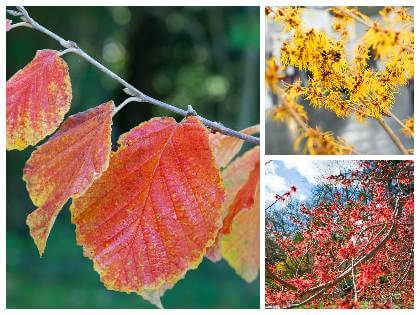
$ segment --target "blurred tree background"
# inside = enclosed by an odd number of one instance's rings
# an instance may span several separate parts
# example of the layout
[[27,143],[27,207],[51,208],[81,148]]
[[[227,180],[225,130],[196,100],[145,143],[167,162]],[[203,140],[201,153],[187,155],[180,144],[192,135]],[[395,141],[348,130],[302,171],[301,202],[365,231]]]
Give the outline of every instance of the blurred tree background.
[[[190,103],[200,115],[235,129],[241,129],[259,122],[259,7],[27,7],[28,12],[43,25],[65,38],[73,40],[86,51],[148,95],[185,109]],[[153,306],[135,294],[128,294],[106,290],[93,269],[91,261],[82,255],[82,248],[76,245],[74,227],[71,223],[67,204],[60,213],[50,235],[44,257],[40,259],[25,222],[27,214],[35,209],[26,190],[21,171],[34,148],[29,148],[22,152],[7,152],[6,196],[7,214],[7,308],[140,308]],[[205,258],[197,270],[192,270],[171,290],[167,291],[162,300],[166,308],[259,308],[259,279],[248,285],[224,261],[213,264]],[[121,86],[76,55],[67,54],[63,57],[69,64],[73,90],[72,106],[69,115],[85,110],[112,99],[118,105],[127,97],[122,91]],[[7,33],[7,79],[32,59],[37,49],[61,49],[60,45],[45,35],[26,28],[18,28]],[[114,118],[113,135],[114,144],[120,134],[155,116],[174,116],[179,122],[181,118],[149,104],[133,103],[128,105]]]

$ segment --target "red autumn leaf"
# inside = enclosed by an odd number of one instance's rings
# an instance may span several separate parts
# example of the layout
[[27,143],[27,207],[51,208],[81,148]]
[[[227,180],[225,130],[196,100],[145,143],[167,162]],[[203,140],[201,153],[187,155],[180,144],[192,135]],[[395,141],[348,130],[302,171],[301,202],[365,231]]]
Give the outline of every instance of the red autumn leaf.
[[32,61],[7,81],[6,88],[6,110],[7,120],[6,124],[7,134],[7,150],[11,150],[16,149],[21,150],[25,149],[28,145],[34,145],[57,129],[63,120],[65,114],[69,111],[72,96],[70,79],[66,62],[59,56],[57,51],[51,50],[39,50]]
[[[210,135],[210,139],[212,146],[213,151],[215,155],[216,160],[216,164],[220,167],[226,167],[229,163],[241,149],[244,141],[238,138],[225,135],[223,134],[217,133]],[[259,132],[259,125],[255,125],[240,131],[240,132],[248,135],[252,135]]]
[[223,222],[223,226],[221,232],[224,234],[228,234],[231,229],[232,222],[237,214],[244,209],[248,209],[254,205],[255,201],[255,192],[259,185],[260,177],[260,164],[259,159],[255,164],[254,169],[250,173],[248,178],[246,182],[240,189],[237,193],[233,202],[229,207],[228,213],[225,217]]
[[211,246],[222,223],[221,207],[224,193],[220,173],[216,167],[213,155],[209,144],[208,131],[196,117],[188,117],[180,123],[171,118],[156,118],[140,125],[120,137],[118,152],[112,152],[109,169],[79,198],[74,200],[71,207],[72,221],[76,226],[77,243],[84,247],[84,255],[93,260],[95,269],[100,275],[101,280],[108,289],[127,292],[135,292],[159,305],[159,299],[166,289],[172,287],[190,269],[196,268],[200,263],[207,247]]
[[259,227],[260,193],[258,184],[253,197],[254,201],[251,208],[244,210],[237,214],[232,223],[232,227],[230,233],[222,237],[221,244],[221,250],[222,256],[237,273],[248,282],[251,282],[258,276],[260,255],[259,248],[260,239],[259,237],[260,231]]
[[7,32],[11,29],[12,23],[13,22],[9,19],[6,19],[6,32]]
[[[220,242],[223,234],[229,231],[231,223],[237,213],[243,209],[251,207],[252,205],[248,198],[253,198],[256,188],[259,184],[259,172],[255,170],[257,162],[259,170],[259,155],[260,153],[259,146],[257,146],[242,155],[229,164],[229,166],[222,172],[226,193],[226,198],[223,204],[223,213],[224,223],[214,244],[207,252],[207,258],[214,262],[221,259]],[[244,208],[241,207],[241,203],[245,201]],[[258,183],[256,183],[256,179],[258,176]],[[253,174],[250,179],[251,172]],[[248,190],[248,194],[244,192]]]
[[108,166],[111,147],[111,137],[112,114],[115,104],[111,101],[81,113],[69,117],[57,132],[44,144],[38,147],[32,154],[25,166],[23,178],[27,184],[27,188],[34,204],[39,207],[26,218],[32,236],[42,256],[49,233],[60,210],[69,198],[81,195]]

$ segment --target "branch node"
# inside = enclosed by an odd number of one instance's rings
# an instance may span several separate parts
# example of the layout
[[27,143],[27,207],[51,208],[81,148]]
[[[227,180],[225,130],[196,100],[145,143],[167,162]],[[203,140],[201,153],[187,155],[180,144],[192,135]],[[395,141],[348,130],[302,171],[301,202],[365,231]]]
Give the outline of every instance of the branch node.
[[60,44],[64,47],[68,49],[70,48],[77,49],[78,49],[78,45],[74,42],[70,40],[62,40],[64,41],[60,41]]
[[129,88],[125,88],[124,87],[123,92],[130,96],[136,96],[134,92],[130,89]]
[[[62,55],[68,52],[73,52],[75,53],[97,68],[108,76],[117,81],[125,87],[123,90],[126,94],[130,96],[131,101],[142,102],[146,102],[166,109],[183,116],[196,116],[208,127],[221,133],[247,141],[255,144],[259,144],[259,138],[243,134],[234,130],[224,127],[222,124],[211,121],[199,116],[190,104],[187,111],[181,109],[177,107],[155,99],[146,95],[127,82],[118,75],[110,70],[95,59],[82,50],[75,42],[65,39],[46,28],[30,17],[29,14],[23,6],[16,6],[17,11],[12,11],[8,13],[12,15],[15,14],[21,17],[22,20],[27,21],[23,26],[30,26],[34,29],[52,38],[65,48],[65,49],[58,54]],[[113,115],[123,108],[128,101],[119,106],[114,112]]]
[[192,105],[188,105],[187,107],[186,116],[198,116],[197,112],[193,109]]

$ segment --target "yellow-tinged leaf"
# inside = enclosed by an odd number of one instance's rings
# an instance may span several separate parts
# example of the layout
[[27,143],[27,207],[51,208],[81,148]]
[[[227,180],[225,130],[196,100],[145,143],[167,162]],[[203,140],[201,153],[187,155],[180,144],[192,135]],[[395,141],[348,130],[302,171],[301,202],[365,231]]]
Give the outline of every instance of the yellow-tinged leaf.
[[6,86],[6,110],[7,150],[11,150],[16,149],[21,150],[25,149],[28,145],[34,145],[44,138],[52,133],[59,127],[70,107],[72,95],[70,79],[66,62],[59,56],[57,51],[51,50],[39,50],[33,60],[21,70],[8,80]]
[[232,161],[222,173],[224,183],[226,192],[226,198],[222,206],[223,211],[224,225],[220,231],[218,236],[213,246],[209,248],[206,255],[213,262],[217,261],[221,259],[220,242],[225,233],[229,233],[231,224],[236,215],[241,211],[252,206],[253,204],[251,199],[247,198],[246,194],[250,194],[254,197],[254,192],[259,186],[259,172],[255,168],[259,169],[260,153],[259,145]]
[[111,138],[112,112],[115,104],[111,101],[81,113],[69,117],[57,132],[44,144],[38,147],[32,154],[25,166],[23,178],[26,183],[31,198],[34,204],[39,207],[26,218],[32,236],[38,248],[40,255],[43,254],[49,233],[60,210],[70,197],[80,196],[108,166],[111,147]]
[[255,201],[252,207],[239,212],[235,217],[233,221],[231,230],[229,234],[223,235],[221,243],[221,250],[222,256],[237,273],[248,282],[252,282],[257,277],[259,269],[259,230],[259,216],[260,204],[259,185],[255,193]]
[[117,152],[112,153],[109,168],[80,198],[74,200],[71,207],[72,221],[76,226],[77,243],[84,248],[84,255],[92,260],[101,280],[108,289],[127,292],[136,292],[160,307],[160,296],[182,278],[188,270],[195,268],[199,265],[208,247],[212,245],[222,224],[221,208],[224,192],[220,174],[216,166],[209,142],[208,131],[196,117],[187,117],[180,124],[171,118],[155,118],[136,127],[121,136],[118,142],[120,146]]
[[[229,163],[241,149],[244,141],[238,138],[225,135],[223,134],[217,133],[215,134],[210,134],[210,139],[212,146],[213,151],[215,155],[216,160],[216,164],[220,167],[226,167]],[[259,133],[260,129],[259,125],[255,125],[240,131],[242,133],[249,135]]]

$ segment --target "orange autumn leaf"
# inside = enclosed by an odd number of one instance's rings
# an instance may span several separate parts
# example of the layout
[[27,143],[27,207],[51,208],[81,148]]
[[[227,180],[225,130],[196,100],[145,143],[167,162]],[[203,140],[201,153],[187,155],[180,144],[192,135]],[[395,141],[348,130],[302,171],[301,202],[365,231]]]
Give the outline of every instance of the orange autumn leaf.
[[[210,139],[215,156],[216,160],[216,164],[220,167],[226,167],[229,163],[241,149],[244,141],[238,138],[218,133],[210,134]],[[240,132],[248,135],[252,135],[258,133],[260,129],[258,124],[245,129],[240,131]]]
[[[228,232],[230,228],[230,224],[238,212],[253,205],[251,201],[254,195],[254,192],[259,184],[259,174],[255,167],[258,162],[258,168],[259,170],[260,150],[259,146],[256,146],[231,162],[228,166],[222,173],[226,194],[226,198],[223,204],[223,212],[224,224],[213,246],[207,251],[207,256],[211,261],[215,262],[221,259],[220,242],[223,236],[224,232]],[[241,208],[241,203],[244,202],[245,208]],[[248,195],[244,193],[247,191]],[[251,172],[252,174],[250,179]]]
[[100,279],[108,289],[127,292],[136,292],[160,306],[160,297],[166,289],[171,288],[190,269],[196,268],[200,263],[207,248],[212,245],[222,224],[221,208],[224,192],[220,174],[216,166],[209,142],[208,131],[196,117],[187,117],[179,124],[172,118],[156,118],[139,125],[120,137],[118,151],[112,153],[109,168],[80,198],[73,200],[71,207],[72,221],[76,226],[77,243],[84,248],[84,255],[93,260],[95,269],[100,275]]
[[241,187],[237,193],[233,202],[228,208],[228,212],[223,221],[223,226],[220,233],[226,234],[230,233],[232,222],[237,214],[244,209],[248,209],[254,205],[255,201],[255,192],[259,185],[260,177],[260,161],[258,160],[255,164],[254,168],[249,174],[249,176],[245,184]]
[[70,107],[72,95],[70,79],[66,62],[59,56],[57,51],[51,50],[39,50],[32,61],[6,82],[6,110],[7,150],[11,150],[16,149],[21,150],[25,149],[28,145],[34,145],[44,138],[52,133],[59,127]]
[[230,233],[222,237],[221,244],[221,252],[222,256],[237,273],[248,282],[252,282],[257,277],[259,269],[259,261],[260,257],[259,252],[260,239],[259,236],[260,232],[259,227],[260,220],[259,216],[260,204],[259,186],[258,186],[254,196],[254,202],[251,208],[244,210],[237,214],[232,223],[232,227]]
[[29,229],[41,256],[44,251],[47,239],[58,213],[69,198],[81,195],[104,170],[108,167],[111,148],[111,137],[112,114],[115,104],[111,101],[69,117],[55,134],[49,140],[34,151],[24,167],[23,179],[26,183],[31,198],[34,204],[40,207],[26,217]]

